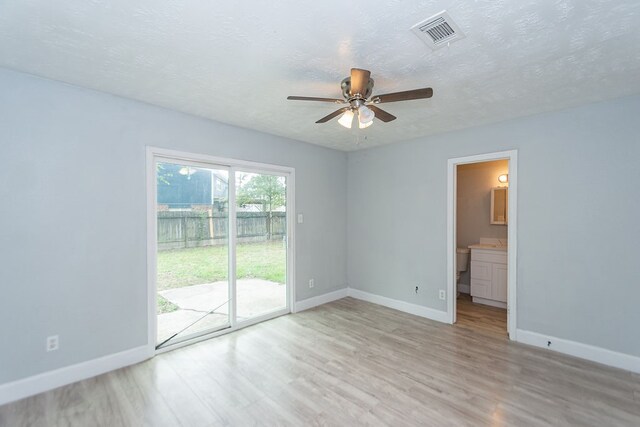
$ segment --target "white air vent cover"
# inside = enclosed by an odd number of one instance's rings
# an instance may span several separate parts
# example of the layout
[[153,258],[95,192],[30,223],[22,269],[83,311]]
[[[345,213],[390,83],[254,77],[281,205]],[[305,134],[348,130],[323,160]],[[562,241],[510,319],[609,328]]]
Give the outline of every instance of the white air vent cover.
[[465,37],[464,33],[460,29],[453,21],[445,10],[435,15],[414,25],[411,29],[418,37],[434,50],[446,46],[451,42],[456,41]]

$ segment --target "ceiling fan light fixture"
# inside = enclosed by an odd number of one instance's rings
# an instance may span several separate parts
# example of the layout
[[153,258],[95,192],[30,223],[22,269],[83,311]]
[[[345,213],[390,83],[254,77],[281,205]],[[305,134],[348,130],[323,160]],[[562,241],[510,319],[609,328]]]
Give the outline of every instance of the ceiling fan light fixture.
[[348,111],[344,112],[338,121],[339,124],[348,129],[350,129],[352,126],[354,115],[353,111],[349,110],[346,110]]
[[372,123],[375,116],[374,112],[370,109],[364,105],[361,105],[358,110],[358,116],[360,128],[364,128],[369,126]]
[[179,171],[179,174],[185,176],[189,177],[197,172],[197,170],[193,168],[187,166],[183,166]]
[[341,84],[343,99],[300,96],[288,96],[287,99],[293,100],[327,102],[336,104],[342,104],[342,107],[319,119],[314,123],[321,124],[338,117],[339,124],[348,129],[352,128],[356,113],[358,117],[358,128],[363,129],[371,125],[375,118],[385,123],[393,121],[396,117],[377,106],[378,104],[431,98],[433,94],[432,88],[423,88],[372,96],[374,82],[370,75],[370,71],[352,67],[350,76],[343,79]]
[[370,121],[370,122],[363,123],[359,122],[359,129],[364,129],[370,126],[373,122],[374,121]]

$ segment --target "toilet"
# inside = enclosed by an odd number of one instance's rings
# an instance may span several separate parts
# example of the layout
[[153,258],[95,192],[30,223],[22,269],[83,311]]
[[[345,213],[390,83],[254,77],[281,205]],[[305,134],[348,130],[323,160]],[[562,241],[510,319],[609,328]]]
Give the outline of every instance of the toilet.
[[469,262],[470,249],[466,248],[457,248],[456,253],[456,285],[457,297],[461,293],[457,290],[457,286],[459,282],[461,273],[467,271]]

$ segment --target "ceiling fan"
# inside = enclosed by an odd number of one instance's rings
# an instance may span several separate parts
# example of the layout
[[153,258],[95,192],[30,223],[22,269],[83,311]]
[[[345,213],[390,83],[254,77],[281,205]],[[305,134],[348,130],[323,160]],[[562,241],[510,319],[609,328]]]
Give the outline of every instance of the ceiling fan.
[[372,91],[374,84],[374,80],[370,78],[370,71],[352,67],[350,76],[344,79],[341,84],[343,99],[296,96],[287,96],[288,100],[319,101],[347,105],[320,119],[315,123],[324,123],[342,114],[338,121],[343,127],[350,128],[357,113],[359,128],[363,129],[371,125],[375,117],[384,122],[389,122],[397,119],[393,115],[377,107],[377,104],[384,103],[429,98],[433,96],[433,90],[429,88],[418,89],[372,96]]

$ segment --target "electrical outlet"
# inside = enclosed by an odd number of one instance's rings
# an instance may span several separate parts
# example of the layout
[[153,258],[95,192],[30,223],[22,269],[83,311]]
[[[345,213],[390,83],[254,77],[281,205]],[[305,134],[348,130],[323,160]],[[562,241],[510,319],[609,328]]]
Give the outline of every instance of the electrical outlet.
[[299,213],[297,216],[297,221],[300,225],[301,224],[304,222],[304,218],[302,213]]
[[444,290],[439,290],[439,299],[442,300],[446,300],[446,291]]
[[57,335],[53,335],[55,336],[51,336],[47,337],[46,344],[46,350],[47,352],[59,350],[59,336]]
[[309,282],[309,288],[314,288],[315,284],[315,283],[314,279],[310,279]]

